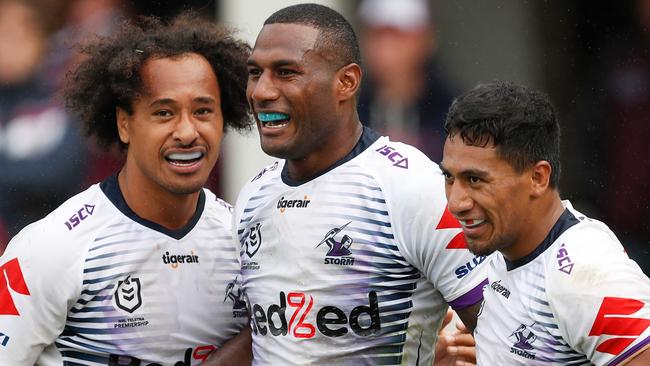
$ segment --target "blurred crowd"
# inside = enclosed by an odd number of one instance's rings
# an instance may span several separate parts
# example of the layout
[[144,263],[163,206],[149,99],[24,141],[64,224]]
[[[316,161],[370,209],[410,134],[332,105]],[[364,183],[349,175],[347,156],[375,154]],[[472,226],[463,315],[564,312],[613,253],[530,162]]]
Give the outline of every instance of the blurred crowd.
[[[100,151],[84,137],[81,127],[66,111],[58,93],[66,72],[80,57],[73,44],[96,34],[107,34],[118,21],[140,14],[173,15],[172,3],[114,0],[0,0],[0,253],[11,237],[27,224],[40,218],[74,193],[114,173],[121,160],[117,151]],[[564,164],[562,191],[567,192],[578,208],[585,206],[589,215],[603,220],[617,233],[630,253],[649,274],[650,270],[650,225],[645,218],[650,212],[650,194],[646,185],[650,178],[650,129],[647,116],[650,109],[650,0],[637,0],[633,10],[636,27],[625,30],[631,34],[602,52],[605,56],[592,60],[583,79],[577,81],[585,91],[583,98],[571,105],[580,111],[560,114],[572,116],[573,121],[560,121],[566,126]],[[359,112],[362,122],[393,138],[417,146],[436,162],[441,159],[444,134],[443,127],[446,112],[454,96],[462,91],[451,78],[442,71],[438,59],[440,33],[431,0],[359,0],[348,15],[356,26],[364,55],[364,85],[359,96]],[[218,2],[195,1],[202,12],[215,16]],[[211,181],[211,188],[219,191],[218,171]],[[167,8],[167,14],[156,14],[153,9]]]
[[0,243],[5,243],[25,225],[40,218],[82,187],[94,179],[92,166],[110,166],[111,159],[95,153],[94,147],[83,138],[78,124],[65,110],[63,101],[57,95],[67,68],[76,60],[77,52],[68,46],[91,32],[108,32],[113,19],[121,9],[109,1],[82,1],[66,2],[60,1],[0,0],[0,172]]

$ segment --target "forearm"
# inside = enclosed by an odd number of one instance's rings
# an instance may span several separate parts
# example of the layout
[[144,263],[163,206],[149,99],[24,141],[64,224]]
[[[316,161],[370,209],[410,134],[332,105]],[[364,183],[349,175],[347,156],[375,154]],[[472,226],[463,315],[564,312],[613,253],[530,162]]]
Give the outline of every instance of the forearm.
[[203,366],[250,366],[252,362],[252,340],[250,327],[246,326],[238,335],[224,344],[223,346],[213,353],[207,361],[203,363]]

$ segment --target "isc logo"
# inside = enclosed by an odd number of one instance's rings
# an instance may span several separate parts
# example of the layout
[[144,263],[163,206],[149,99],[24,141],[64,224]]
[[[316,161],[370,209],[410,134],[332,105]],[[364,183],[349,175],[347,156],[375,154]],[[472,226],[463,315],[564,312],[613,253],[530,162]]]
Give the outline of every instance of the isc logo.
[[376,151],[385,156],[392,162],[393,162],[393,166],[399,167],[401,168],[408,169],[408,158],[403,156],[392,147],[387,145],[385,145],[376,150]]
[[87,217],[92,215],[94,211],[95,205],[86,204],[81,208],[73,215],[69,219],[65,224],[69,231],[75,227],[80,224],[80,222],[86,219]]

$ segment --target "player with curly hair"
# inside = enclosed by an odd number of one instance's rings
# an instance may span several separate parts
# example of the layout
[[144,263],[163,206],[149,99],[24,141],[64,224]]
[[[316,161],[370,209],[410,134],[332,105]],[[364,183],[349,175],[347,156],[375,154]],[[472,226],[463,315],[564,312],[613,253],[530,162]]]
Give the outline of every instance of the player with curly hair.
[[246,322],[245,313],[236,308],[239,302],[223,300],[226,289],[238,294],[230,281],[239,273],[238,250],[231,237],[231,207],[203,187],[218,157],[224,129],[247,129],[250,123],[245,94],[249,45],[234,38],[232,31],[200,19],[192,14],[184,14],[167,23],[155,18],[143,18],[136,22],[125,22],[115,34],[89,42],[81,48],[86,57],[69,76],[64,94],[67,106],[79,116],[89,134],[105,147],[120,144],[126,161],[118,173],[68,200],[45,218],[25,228],[10,243],[0,262],[0,365],[196,365],[240,332]]

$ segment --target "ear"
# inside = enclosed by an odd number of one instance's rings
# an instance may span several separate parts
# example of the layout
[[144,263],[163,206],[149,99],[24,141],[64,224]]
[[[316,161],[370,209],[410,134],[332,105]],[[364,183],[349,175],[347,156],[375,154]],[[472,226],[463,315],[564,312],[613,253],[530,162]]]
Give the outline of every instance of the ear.
[[119,107],[116,107],[117,125],[118,132],[121,142],[125,144],[129,144],[129,140],[128,125],[130,120],[128,112],[123,109]]
[[351,63],[338,70],[336,81],[336,90],[339,101],[344,101],[353,98],[359,89],[361,80],[362,72],[360,66],[355,63]]
[[540,160],[531,169],[531,197],[539,197],[543,195],[550,187],[550,181],[552,170],[552,168],[549,162],[544,160]]

